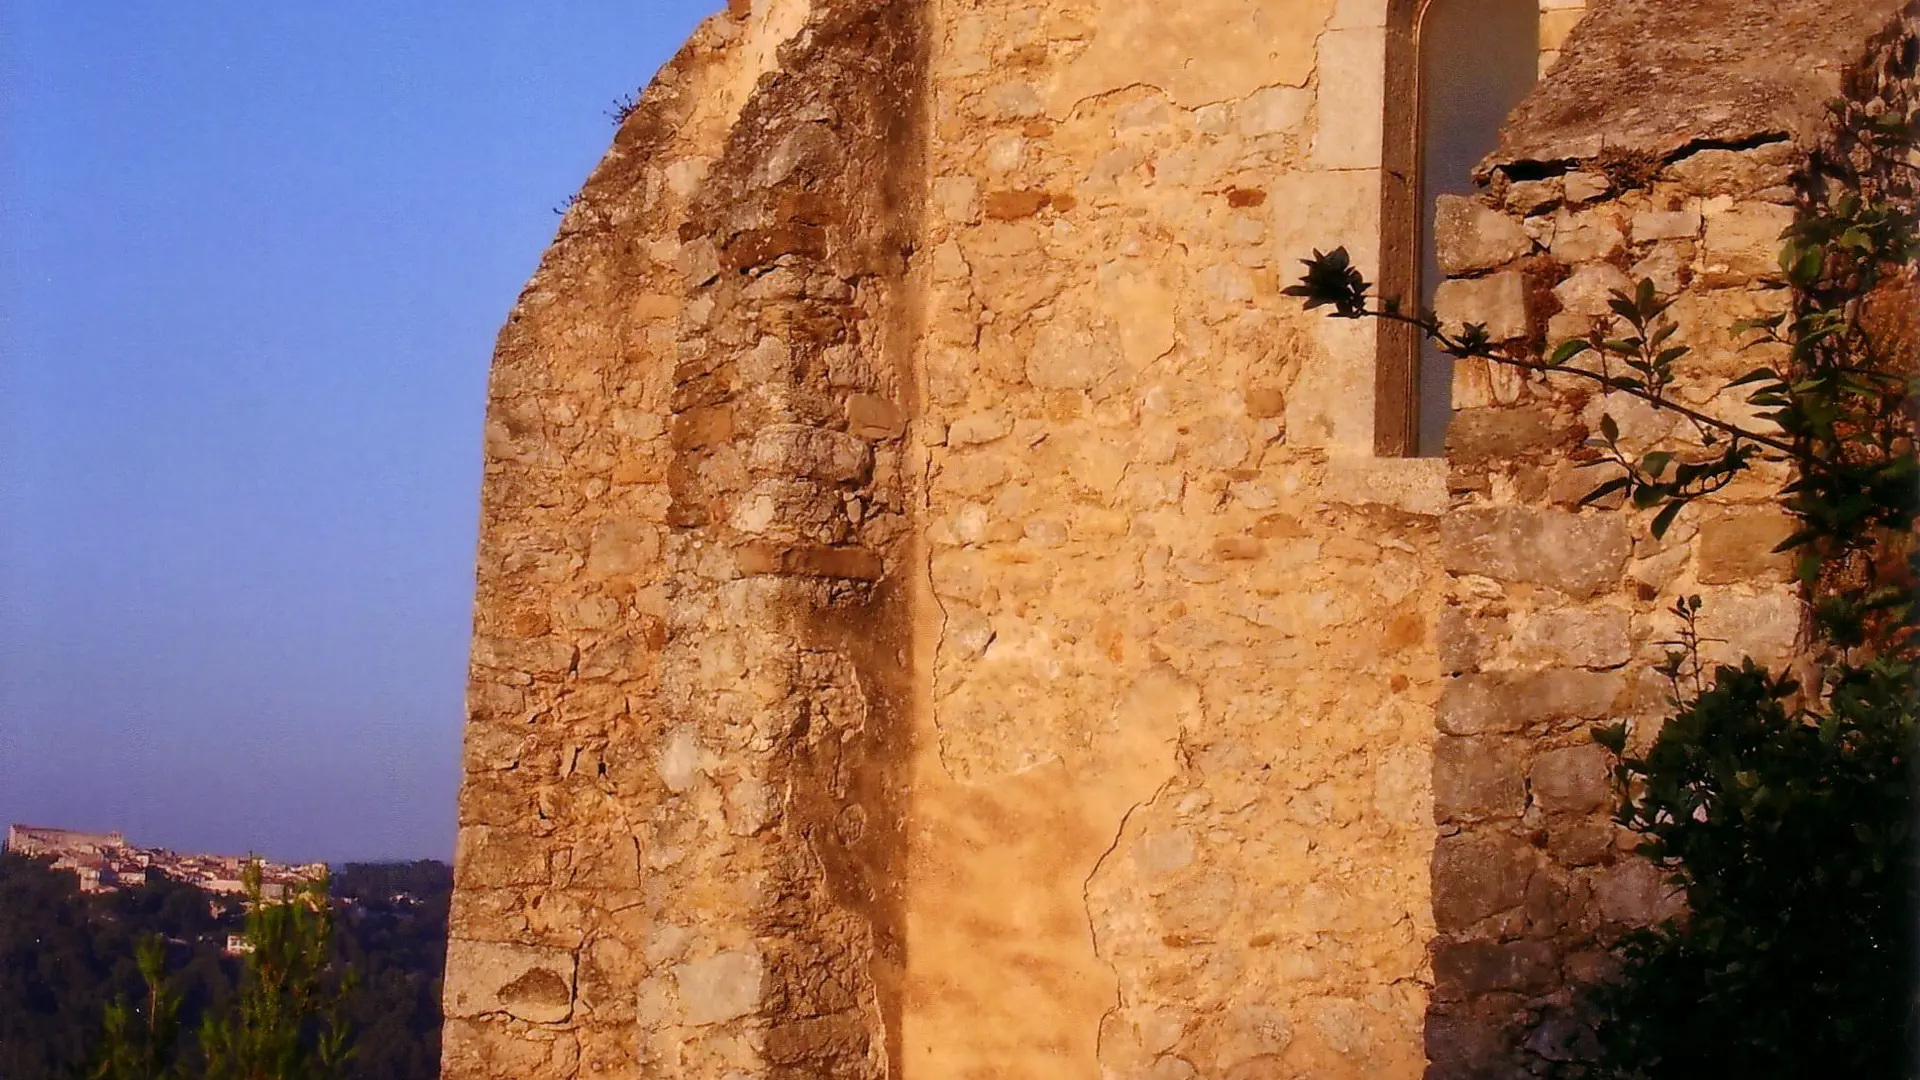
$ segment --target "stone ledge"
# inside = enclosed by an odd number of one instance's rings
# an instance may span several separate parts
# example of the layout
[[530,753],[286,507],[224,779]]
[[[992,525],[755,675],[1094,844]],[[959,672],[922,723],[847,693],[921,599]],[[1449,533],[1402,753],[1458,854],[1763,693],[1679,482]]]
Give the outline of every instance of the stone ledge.
[[1329,502],[1358,506],[1383,505],[1416,516],[1438,516],[1448,508],[1447,462],[1441,457],[1418,457],[1398,458],[1363,456],[1342,456],[1329,459],[1320,494]]

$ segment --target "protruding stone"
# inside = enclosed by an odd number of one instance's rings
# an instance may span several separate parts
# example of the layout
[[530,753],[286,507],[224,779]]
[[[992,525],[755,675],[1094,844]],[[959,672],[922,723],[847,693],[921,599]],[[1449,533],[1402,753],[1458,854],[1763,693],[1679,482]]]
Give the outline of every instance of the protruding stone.
[[1611,764],[1606,749],[1590,743],[1545,752],[1536,762],[1530,776],[1532,794],[1536,803],[1549,812],[1585,813],[1601,809],[1607,804],[1611,793]]
[[1711,149],[1697,151],[1668,165],[1666,171],[1690,195],[1705,197],[1728,195],[1738,197],[1785,185],[1789,182],[1797,150],[1791,142],[1784,140],[1747,150]]
[[1439,268],[1449,276],[1493,269],[1526,255],[1532,248],[1532,242],[1516,220],[1483,206],[1477,199],[1444,194],[1436,201],[1435,242]]
[[1591,317],[1609,315],[1609,304],[1615,292],[1633,293],[1633,283],[1619,268],[1607,263],[1592,263],[1580,267],[1553,289],[1554,294],[1566,311],[1579,315]]
[[1555,670],[1541,672],[1468,674],[1447,681],[1443,689],[1436,716],[1439,730],[1452,736],[1518,732],[1534,724],[1596,719],[1610,716],[1626,685],[1622,674]]
[[1780,276],[1779,259],[1782,235],[1794,220],[1795,212],[1792,207],[1753,202],[1747,202],[1707,218],[1702,258],[1710,280],[1726,284],[1737,284],[1753,279],[1775,279]]
[[1577,171],[1566,174],[1563,181],[1563,188],[1566,201],[1576,205],[1588,203],[1601,198],[1612,190],[1612,183],[1604,174],[1584,171]]
[[469,1018],[500,1012],[531,1023],[561,1023],[571,1016],[575,963],[573,953],[563,949],[493,942],[468,941],[456,938],[448,941],[448,981],[443,997],[448,1017]]
[[1594,597],[1619,583],[1632,547],[1625,523],[1617,515],[1583,516],[1556,510],[1515,507],[1474,508],[1447,515],[1442,521],[1442,546],[1447,568],[1453,572],[1549,586],[1577,598]]
[[1635,214],[1631,222],[1632,238],[1635,243],[1644,243],[1660,240],[1691,239],[1699,235],[1703,224],[1701,215],[1697,211],[1682,210],[1678,211],[1643,211]]
[[1507,271],[1476,279],[1451,279],[1441,283],[1436,290],[1434,304],[1437,315],[1450,333],[1459,333],[1467,324],[1479,324],[1485,327],[1491,340],[1501,342],[1525,337],[1529,329],[1529,297],[1525,275],[1517,271]]
[[1559,205],[1562,197],[1561,185],[1555,177],[1541,180],[1514,181],[1509,184],[1505,196],[1505,204],[1510,211],[1526,217],[1543,213]]
[[1576,216],[1560,223],[1554,234],[1551,251],[1555,259],[1570,265],[1606,259],[1621,251],[1625,245],[1625,235],[1614,220],[1600,211]]

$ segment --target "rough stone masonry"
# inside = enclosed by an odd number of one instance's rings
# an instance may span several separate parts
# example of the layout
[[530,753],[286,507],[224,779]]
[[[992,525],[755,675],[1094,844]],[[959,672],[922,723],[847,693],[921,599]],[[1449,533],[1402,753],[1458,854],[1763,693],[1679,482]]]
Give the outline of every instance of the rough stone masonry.
[[[1413,0],[742,0],[704,23],[625,120],[502,331],[493,367],[443,1057],[446,1078],[1075,1078],[1129,1080],[1527,1076],[1590,1050],[1577,990],[1606,974],[1611,937],[1674,906],[1607,823],[1608,772],[1584,733],[1599,718],[1658,718],[1663,609],[1698,592],[1717,648],[1788,662],[1800,631],[1800,599],[1770,548],[1785,527],[1766,472],[1692,511],[1663,543],[1633,514],[1576,505],[1593,481],[1570,460],[1605,407],[1637,447],[1675,436],[1664,417],[1464,364],[1445,458],[1375,457],[1375,330],[1305,312],[1281,292],[1310,248],[1346,244],[1371,278],[1394,241],[1381,219],[1389,41]],[[1788,304],[1771,251],[1832,152],[1825,100],[1904,96],[1913,76],[1914,14],[1895,0],[1543,0],[1540,83],[1466,197],[1439,208],[1440,312],[1532,351],[1606,317],[1606,292],[1646,275],[1677,295],[1693,405],[1721,411],[1713,381],[1742,363],[1727,325]]]

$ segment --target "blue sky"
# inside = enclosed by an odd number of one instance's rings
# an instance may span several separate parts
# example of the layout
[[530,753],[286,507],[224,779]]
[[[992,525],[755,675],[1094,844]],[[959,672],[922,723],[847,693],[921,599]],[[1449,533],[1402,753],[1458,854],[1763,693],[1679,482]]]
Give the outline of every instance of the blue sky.
[[643,84],[717,0],[252,3],[23,0],[0,7],[0,820],[127,831],[135,842],[293,859],[449,856],[452,842],[486,372],[493,337],[558,221],[551,211],[576,188],[610,140],[612,101]]

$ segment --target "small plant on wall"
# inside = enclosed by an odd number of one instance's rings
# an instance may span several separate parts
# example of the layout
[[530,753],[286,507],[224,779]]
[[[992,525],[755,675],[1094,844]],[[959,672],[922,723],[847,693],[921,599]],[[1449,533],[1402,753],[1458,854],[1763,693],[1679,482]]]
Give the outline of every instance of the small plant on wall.
[[[1496,348],[1482,326],[1448,329],[1433,315],[1378,302],[1343,248],[1314,256],[1292,294],[1340,319],[1376,318],[1409,324],[1456,359],[1489,362],[1631,398],[1684,419],[1687,445],[1630,453],[1609,415],[1588,444],[1601,475],[1586,504],[1618,497],[1662,536],[1686,507],[1769,461],[1791,466],[1778,498],[1798,527],[1778,548],[1793,555],[1811,612],[1815,640],[1798,678],[1753,662],[1709,667],[1701,655],[1697,596],[1679,600],[1671,613],[1679,629],[1658,669],[1669,685],[1671,712],[1643,753],[1621,723],[1593,732],[1614,757],[1621,800],[1616,819],[1685,895],[1686,915],[1630,934],[1617,944],[1623,974],[1595,991],[1601,1059],[1569,1065],[1569,1075],[1619,1078],[1906,1076],[1920,1030],[1916,913],[1920,895],[1913,800],[1920,661],[1913,592],[1920,572],[1914,533],[1920,481],[1915,455],[1916,401],[1914,218],[1903,202],[1845,184],[1831,197],[1812,202],[1782,239],[1780,266],[1796,297],[1794,312],[1737,325],[1737,332],[1778,347],[1787,360],[1729,381],[1722,400],[1744,399],[1754,419],[1733,422],[1675,397],[1676,366],[1689,352],[1652,281],[1613,296],[1611,325],[1538,356]],[[1855,138],[1899,161],[1912,145],[1913,116],[1849,117]]]

